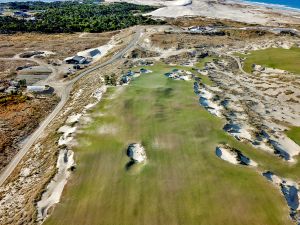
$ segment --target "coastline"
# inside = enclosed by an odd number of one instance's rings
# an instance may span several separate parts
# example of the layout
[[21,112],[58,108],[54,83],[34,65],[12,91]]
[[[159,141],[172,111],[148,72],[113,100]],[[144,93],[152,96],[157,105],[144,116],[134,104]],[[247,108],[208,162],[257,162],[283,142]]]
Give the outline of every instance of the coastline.
[[273,10],[281,10],[290,11],[294,11],[299,13],[300,11],[300,6],[299,8],[293,7],[286,5],[278,4],[266,3],[254,1],[242,0],[233,0],[232,3],[234,2],[236,3],[249,5],[253,6],[259,6],[272,9]]

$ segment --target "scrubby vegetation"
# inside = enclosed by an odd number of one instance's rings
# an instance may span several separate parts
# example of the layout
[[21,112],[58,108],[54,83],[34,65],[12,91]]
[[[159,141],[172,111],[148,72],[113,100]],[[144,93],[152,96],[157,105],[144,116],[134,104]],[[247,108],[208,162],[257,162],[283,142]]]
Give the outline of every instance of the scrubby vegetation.
[[26,32],[62,33],[71,32],[99,32],[117,30],[140,24],[157,24],[162,22],[153,20],[140,14],[151,11],[156,9],[156,7],[131,4],[126,3],[104,4],[96,4],[72,2],[54,2],[50,3],[34,2],[28,2],[26,3],[16,3],[9,5],[12,9],[23,10],[38,10],[35,15],[35,20],[24,19],[20,19],[8,16],[0,17],[0,32],[2,33],[19,32],[17,31]]
[[116,86],[117,84],[117,76],[116,74],[113,74],[109,75],[105,75],[104,80],[105,78],[105,84],[108,85]]

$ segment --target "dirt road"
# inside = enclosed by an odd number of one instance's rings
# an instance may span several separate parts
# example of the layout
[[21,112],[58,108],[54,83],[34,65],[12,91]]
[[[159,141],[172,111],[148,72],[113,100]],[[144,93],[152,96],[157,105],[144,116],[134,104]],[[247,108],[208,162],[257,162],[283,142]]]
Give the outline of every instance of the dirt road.
[[112,58],[102,64],[96,65],[85,71],[80,74],[72,80],[69,81],[62,84],[62,89],[61,100],[55,108],[46,118],[35,131],[26,141],[18,153],[7,166],[4,170],[0,177],[0,186],[2,186],[14,170],[18,164],[31,147],[38,139],[48,125],[58,114],[64,106],[68,100],[74,83],[76,82],[84,76],[98,69],[107,65],[115,62],[123,57],[130,49],[136,45],[139,39],[142,34],[141,28],[137,28],[136,33],[133,38],[127,46],[122,50],[116,54],[112,56]]

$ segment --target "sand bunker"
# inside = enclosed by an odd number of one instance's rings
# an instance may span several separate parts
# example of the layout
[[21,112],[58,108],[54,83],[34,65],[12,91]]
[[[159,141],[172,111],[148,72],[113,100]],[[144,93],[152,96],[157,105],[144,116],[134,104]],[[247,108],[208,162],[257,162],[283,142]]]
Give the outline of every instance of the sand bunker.
[[61,195],[65,185],[71,173],[71,172],[75,167],[73,156],[74,154],[71,150],[63,149],[65,150],[60,150],[57,163],[57,167],[58,171],[54,178],[52,180],[48,185],[46,190],[43,194],[40,201],[38,202],[37,203],[37,208],[38,212],[37,219],[38,221],[43,222],[46,218],[48,214],[48,210],[55,204],[59,202],[60,198]]
[[[77,128],[78,123],[80,118],[86,116],[87,112],[87,108],[85,105],[81,113],[75,114],[68,117],[66,121],[64,126],[60,127],[57,132],[61,135],[58,141],[58,145],[64,148],[59,151],[59,155],[57,161],[57,173],[48,185],[40,200],[37,204],[37,209],[38,213],[37,220],[41,223],[47,218],[49,209],[59,202],[61,195],[69,177],[71,175],[71,171],[75,169],[74,152],[64,147],[67,146],[68,148],[72,147],[70,142],[74,140],[73,135]],[[91,104],[94,105],[100,101],[104,92],[106,92],[106,86],[102,86],[93,93],[91,97],[96,98],[96,102]],[[136,158],[140,161],[140,156]],[[26,175],[26,171],[22,173]],[[74,97],[80,97],[79,96]]]
[[72,115],[67,118],[66,123],[67,124],[72,124],[78,122],[80,118],[82,115],[83,114],[74,114],[76,115]]
[[293,220],[297,221],[297,223],[300,223],[300,211],[299,213],[300,208],[300,204],[299,200],[300,198],[299,185],[295,182],[288,179],[281,178],[273,173],[269,171],[263,173],[264,178],[265,177],[280,189],[285,198],[288,205],[290,209],[290,215]]
[[65,126],[60,127],[58,131],[58,133],[61,133],[62,134],[59,139],[58,141],[58,145],[61,146],[69,144],[73,139],[73,137],[71,135],[76,131],[77,127],[72,127],[67,125],[63,125]]
[[222,114],[223,107],[217,99],[215,99],[215,95],[208,89],[208,86],[206,86],[203,84],[200,85],[198,82],[194,82],[194,92],[200,97],[199,100],[200,105],[204,107],[206,110],[212,114],[217,116],[221,118]]
[[166,73],[165,76],[174,80],[183,80],[188,81],[195,77],[194,76],[191,72],[183,70],[173,69],[173,71],[171,72]]
[[144,148],[141,144],[137,143],[133,143],[129,145],[127,149],[127,155],[131,160],[132,161],[138,163],[144,162],[147,158],[146,153]]
[[241,153],[242,152],[238,150],[230,147],[231,146],[225,145],[219,145],[216,149],[216,155],[220,158],[230,163],[237,165],[244,165],[256,167],[257,165],[258,164]]
[[96,98],[99,102],[101,100],[104,93],[106,92],[107,88],[105,85],[97,89],[96,90],[93,94],[92,97]]
[[[212,114],[226,119],[227,122],[222,129],[235,138],[240,141],[251,143],[255,147],[267,151],[276,155],[289,162],[295,162],[295,156],[300,155],[300,146],[298,145],[284,134],[285,129],[279,124],[273,122],[273,115],[270,113],[276,114],[280,110],[266,110],[266,107],[275,108],[280,108],[280,103],[273,105],[273,98],[267,102],[269,97],[265,95],[260,97],[259,87],[248,88],[255,82],[249,82],[249,74],[245,79],[241,75],[237,76],[230,72],[224,72],[226,68],[224,70],[213,73],[209,72],[208,75],[218,86],[217,88],[206,85],[202,83],[200,78],[195,78],[194,87],[194,91],[199,97],[199,104]],[[284,71],[273,69],[267,69],[270,72],[282,74]],[[295,124],[297,113],[290,116],[293,121],[287,121]],[[260,66],[256,66],[258,72],[267,70]],[[281,119],[283,114],[275,116]],[[216,65],[220,66],[220,63],[214,62]],[[287,108],[281,107],[281,111]],[[243,90],[241,92],[237,90]]]
[[285,160],[292,162],[296,162],[295,161],[294,157],[298,155],[300,152],[300,146],[298,145],[293,141],[289,138],[284,136],[280,137],[274,137],[276,136],[270,134],[263,130],[259,131],[261,132],[257,132],[254,141],[252,141],[253,146],[267,151],[272,152]]

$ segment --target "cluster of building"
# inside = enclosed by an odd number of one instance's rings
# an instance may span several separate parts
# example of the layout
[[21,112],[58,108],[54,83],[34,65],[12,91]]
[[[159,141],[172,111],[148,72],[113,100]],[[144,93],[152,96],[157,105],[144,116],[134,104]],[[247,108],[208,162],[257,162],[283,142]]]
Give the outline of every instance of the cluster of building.
[[21,86],[19,81],[11,80],[10,81],[4,80],[5,81],[1,81],[0,87],[0,91],[1,93],[12,94],[16,94],[18,91],[20,87]]
[[26,86],[26,81],[24,80],[18,80],[20,81],[14,80],[2,80],[4,81],[0,81],[0,92],[2,96],[5,95],[9,95],[21,93],[24,91],[30,93],[46,94],[51,93],[53,92],[53,88],[47,85],[43,85],[37,86],[36,85]]
[[189,33],[201,34],[208,35],[225,35],[224,31],[221,30],[215,27],[207,26],[191,26],[193,27],[189,27],[188,30]]
[[66,63],[69,64],[73,64],[77,65],[82,64],[88,64],[88,59],[86,57],[75,55],[77,56],[74,56],[65,60]]
[[94,58],[101,55],[101,51],[98,49],[93,49],[91,50],[85,54],[85,56],[80,55],[76,55],[72,57],[65,59],[65,62],[68,64],[82,65],[83,64],[89,64],[93,59]]

